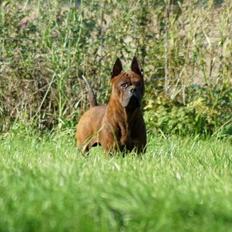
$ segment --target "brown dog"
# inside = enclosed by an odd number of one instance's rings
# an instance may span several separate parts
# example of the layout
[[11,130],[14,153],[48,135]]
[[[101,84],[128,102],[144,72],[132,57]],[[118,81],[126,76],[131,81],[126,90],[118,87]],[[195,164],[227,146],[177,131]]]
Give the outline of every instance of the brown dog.
[[76,137],[77,144],[83,152],[88,151],[93,146],[100,144],[105,151],[126,150],[130,151],[134,149],[138,152],[144,151],[146,143],[146,131],[141,108],[141,100],[144,94],[144,80],[136,58],[134,56],[131,66],[131,71],[125,72],[122,69],[122,65],[120,59],[117,59],[114,65],[111,78],[112,90],[108,105],[96,106],[90,105],[92,106],[81,118],[77,126]]

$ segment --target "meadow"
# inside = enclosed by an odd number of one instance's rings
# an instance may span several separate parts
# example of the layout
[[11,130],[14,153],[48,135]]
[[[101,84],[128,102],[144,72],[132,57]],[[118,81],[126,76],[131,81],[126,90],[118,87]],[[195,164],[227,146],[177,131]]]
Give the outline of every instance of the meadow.
[[[0,4],[0,232],[67,231],[205,231],[232,231],[232,81],[232,0],[226,0],[144,0],[133,1],[65,0],[2,0]],[[86,87],[83,77],[87,78],[96,93],[99,104],[107,102],[110,92],[109,81],[113,64],[119,56],[127,70],[133,55],[136,55],[144,72],[146,90],[143,103],[144,117],[146,123],[148,136],[147,151],[142,155],[117,153],[112,156],[106,156],[100,147],[94,148],[87,157],[81,155],[75,146],[74,137],[76,124],[81,115],[89,106]]]
[[110,157],[105,157],[100,147],[93,149],[88,157],[84,157],[75,149],[72,132],[65,132],[44,137],[33,135],[25,136],[25,133],[11,133],[0,139],[0,167],[1,171],[0,180],[0,231],[8,232],[23,231],[110,231],[232,231],[232,184],[231,180],[232,174],[232,147],[230,141],[222,141],[212,138],[202,140],[196,137],[181,138],[174,136],[168,137],[150,136],[146,154],[139,157],[132,153],[123,158],[121,154]]

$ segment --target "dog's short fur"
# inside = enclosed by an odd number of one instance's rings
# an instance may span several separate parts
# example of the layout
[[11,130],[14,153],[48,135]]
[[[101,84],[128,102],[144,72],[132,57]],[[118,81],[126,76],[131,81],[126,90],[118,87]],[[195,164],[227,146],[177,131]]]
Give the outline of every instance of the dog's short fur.
[[112,90],[108,105],[94,106],[91,103],[92,107],[88,111],[83,114],[77,126],[76,139],[77,144],[83,152],[88,151],[93,146],[98,144],[102,146],[104,150],[108,152],[118,150],[125,150],[130,151],[134,149],[138,152],[144,151],[146,144],[146,131],[141,108],[141,100],[144,94],[144,82],[143,75],[140,69],[136,58],[134,56],[131,66],[131,70],[127,72],[123,71],[120,59],[117,59],[114,65],[111,78]]

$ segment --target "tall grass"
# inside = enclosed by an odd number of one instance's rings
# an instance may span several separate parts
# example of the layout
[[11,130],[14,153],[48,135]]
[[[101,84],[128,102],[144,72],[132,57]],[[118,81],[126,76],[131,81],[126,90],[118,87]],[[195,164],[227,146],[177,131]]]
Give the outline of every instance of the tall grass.
[[120,154],[106,158],[100,148],[95,148],[87,158],[80,155],[74,147],[72,136],[68,133],[42,137],[28,135],[24,132],[20,134],[16,127],[9,135],[0,138],[0,167],[1,171],[0,180],[0,230],[5,232],[36,231],[137,231],[231,231],[232,217],[232,205],[231,201],[232,191],[231,178],[232,174],[231,163],[232,148],[229,142],[212,139],[202,140],[196,138],[187,138],[169,137],[165,139],[160,137],[149,137],[148,150],[141,158],[131,154],[123,158]]
[[[0,9],[0,46],[1,58],[0,79],[0,123],[1,130],[7,130],[15,121],[42,129],[51,129],[57,126],[62,127],[73,126],[79,115],[87,106],[85,85],[81,78],[83,74],[91,83],[97,94],[99,102],[105,102],[109,94],[109,79],[112,65],[117,55],[128,65],[135,54],[139,57],[144,70],[147,89],[147,95],[144,103],[148,110],[152,112],[156,111],[156,97],[162,92],[173,101],[177,101],[185,106],[192,101],[195,94],[190,93],[188,87],[194,84],[202,86],[207,85],[208,93],[212,102],[224,102],[218,98],[226,92],[231,91],[231,58],[232,45],[231,34],[232,5],[230,0],[226,0],[216,5],[211,1],[131,1],[82,1],[80,5],[75,1],[11,1],[6,0],[1,2]],[[217,129],[229,120],[231,114],[230,105],[219,106],[214,109],[221,112],[228,117],[217,123],[218,116],[213,117]],[[215,95],[215,86],[220,88]],[[231,102],[231,94],[226,102]]]

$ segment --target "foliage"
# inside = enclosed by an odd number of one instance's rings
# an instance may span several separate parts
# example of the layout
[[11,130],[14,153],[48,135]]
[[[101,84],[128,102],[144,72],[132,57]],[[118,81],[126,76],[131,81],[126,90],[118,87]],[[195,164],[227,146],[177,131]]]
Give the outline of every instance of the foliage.
[[199,86],[191,86],[186,91],[188,96],[185,104],[172,100],[165,95],[159,95],[153,100],[149,100],[145,108],[145,114],[146,120],[150,126],[152,128],[163,133],[167,133],[183,135],[191,134],[192,135],[200,134],[205,135],[214,134],[218,136],[230,136],[232,128],[232,88],[225,87],[221,89],[221,86],[212,88],[206,88]]
[[[68,127],[73,127],[82,112],[88,107],[85,84],[82,79],[83,75],[88,79],[97,93],[98,101],[102,103],[107,101],[109,94],[109,79],[112,65],[117,56],[123,59],[125,64],[129,64],[133,55],[137,55],[143,67],[146,81],[146,93],[145,106],[146,116],[150,130],[159,129],[166,133],[196,133],[211,134],[223,130],[224,126],[231,127],[231,70],[232,42],[231,20],[232,4],[230,0],[220,1],[154,1],[150,0],[142,1],[118,1],[114,0],[98,1],[60,1],[56,0],[48,1],[19,1],[3,0],[0,5],[0,131],[7,131],[15,121],[30,127],[34,127],[41,130]],[[196,95],[187,90],[198,84],[202,90],[207,85],[206,91],[198,91]]]

